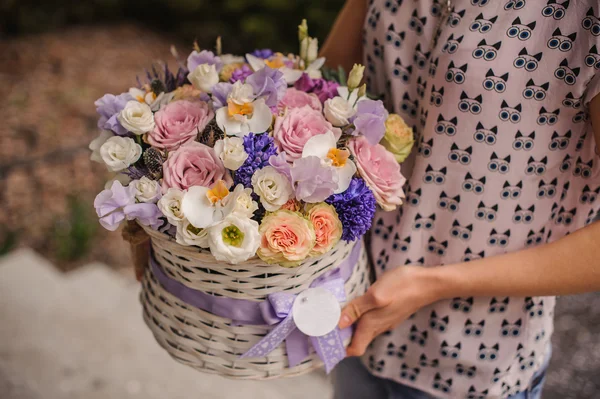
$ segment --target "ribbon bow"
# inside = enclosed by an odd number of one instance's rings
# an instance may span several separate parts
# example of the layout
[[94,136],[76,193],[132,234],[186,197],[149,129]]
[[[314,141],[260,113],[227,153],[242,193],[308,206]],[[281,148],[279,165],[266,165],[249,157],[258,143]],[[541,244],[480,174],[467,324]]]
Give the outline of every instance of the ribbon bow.
[[[321,359],[324,363],[326,372],[329,373],[345,356],[344,339],[351,335],[351,328],[340,330],[337,326],[327,334],[320,336],[308,336],[299,330],[294,320],[292,310],[299,295],[285,293],[275,293],[269,295],[267,301],[261,303],[261,311],[264,319],[268,324],[277,326],[245,353],[240,358],[263,357],[275,349],[284,341],[286,345],[289,367],[293,367],[301,362],[310,354],[309,341]],[[343,279],[339,277],[340,273],[338,272],[316,280],[307,291],[313,288],[321,287],[332,293],[339,302],[343,302],[346,298]]]

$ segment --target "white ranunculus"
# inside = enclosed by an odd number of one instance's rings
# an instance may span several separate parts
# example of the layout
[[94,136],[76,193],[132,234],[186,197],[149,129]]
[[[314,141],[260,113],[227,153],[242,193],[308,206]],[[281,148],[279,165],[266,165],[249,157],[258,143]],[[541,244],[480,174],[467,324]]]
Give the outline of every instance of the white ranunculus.
[[349,124],[349,119],[354,115],[356,111],[353,107],[352,104],[345,99],[338,96],[333,98],[326,101],[324,105],[324,115],[329,122],[336,127],[345,126]]
[[169,188],[165,194],[161,197],[157,204],[159,209],[167,219],[172,225],[177,225],[184,220],[184,215],[182,211],[182,205],[181,205],[185,192],[176,188]]
[[208,232],[206,229],[198,228],[194,227],[187,219],[183,219],[182,221],[177,224],[176,238],[176,242],[181,245],[188,246],[196,245],[202,248],[208,248]]
[[133,100],[128,102],[123,110],[119,114],[117,118],[123,127],[134,134],[141,135],[153,130],[155,126],[154,117],[152,110],[148,104]]
[[267,211],[274,212],[283,206],[291,197],[293,193],[293,188],[287,177],[279,172],[274,168],[270,166],[267,166],[256,171],[252,177],[252,185],[256,194],[259,195],[261,203]]
[[260,244],[260,235],[257,222],[249,218],[232,213],[220,222],[208,229],[208,241],[211,252],[215,259],[228,262],[232,264],[237,264],[245,261],[254,256]]
[[236,137],[228,137],[216,141],[214,147],[215,152],[220,158],[222,160],[225,167],[231,170],[235,170],[239,169],[249,156],[245,151],[242,138]]
[[113,171],[120,171],[125,169],[135,162],[140,158],[142,151],[142,147],[131,138],[118,136],[113,136],[104,142],[100,148],[100,156],[109,169]]
[[219,75],[214,64],[213,65],[205,64],[201,64],[196,67],[196,69],[188,74],[188,80],[192,83],[194,87],[207,93],[213,92],[212,91],[213,86],[219,82]]
[[141,179],[131,181],[130,186],[134,188],[135,192],[135,197],[137,201],[144,203],[156,203],[160,199],[161,195],[161,187],[158,181],[151,179],[144,175]]
[[113,132],[106,130],[100,132],[98,137],[91,141],[88,148],[92,151],[90,158],[93,162],[105,163],[100,154],[100,149],[103,144],[110,138],[114,136]]
[[257,202],[252,199],[252,189],[248,188],[244,188],[243,184],[238,184],[235,188],[233,192],[228,195],[225,200],[227,204],[231,201],[235,202],[231,211],[232,212],[238,214],[238,215],[250,218],[254,215],[254,213],[258,208]]

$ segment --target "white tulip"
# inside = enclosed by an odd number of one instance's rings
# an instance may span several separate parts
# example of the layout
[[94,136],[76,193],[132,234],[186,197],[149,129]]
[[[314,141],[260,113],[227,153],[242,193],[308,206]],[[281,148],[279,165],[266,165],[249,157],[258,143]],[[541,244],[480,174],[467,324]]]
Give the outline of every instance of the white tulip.
[[206,229],[194,227],[186,218],[177,224],[176,241],[178,244],[186,246],[198,246],[202,248],[208,248],[208,232]]
[[196,69],[188,74],[188,80],[192,83],[194,87],[207,93],[213,92],[212,91],[213,86],[219,82],[219,75],[214,64],[213,65],[205,64],[201,64],[196,67]]
[[216,141],[214,147],[215,152],[223,162],[225,167],[231,170],[237,170],[242,166],[248,157],[248,155],[245,151],[242,138],[236,137],[227,137]]
[[160,210],[167,219],[172,225],[177,225],[184,220],[184,215],[182,211],[182,205],[181,205],[185,192],[176,188],[169,188],[165,194],[161,197],[157,204]]
[[333,98],[326,101],[324,105],[324,115],[327,120],[333,125],[337,127],[345,126],[349,124],[349,120],[356,112],[352,104],[345,99],[338,96]]
[[135,101],[129,101],[117,117],[122,126],[134,134],[141,135],[153,130],[155,126],[154,117],[152,110],[148,104]]
[[142,151],[142,147],[131,138],[118,136],[113,136],[104,142],[100,148],[100,156],[104,162],[111,171],[120,171],[125,169],[134,163],[140,158]]
[[217,260],[237,264],[245,261],[254,256],[260,244],[260,235],[257,222],[251,219],[232,213],[220,222],[208,229],[208,243],[212,254]]
[[261,203],[267,211],[273,212],[279,209],[291,198],[294,191],[292,186],[287,177],[279,172],[274,168],[270,166],[267,166],[256,171],[252,177],[252,184],[254,191],[260,198]]
[[130,186],[134,188],[135,196],[136,200],[143,203],[156,203],[160,199],[161,195],[161,187],[157,180],[152,180],[144,175],[141,179],[131,181]]

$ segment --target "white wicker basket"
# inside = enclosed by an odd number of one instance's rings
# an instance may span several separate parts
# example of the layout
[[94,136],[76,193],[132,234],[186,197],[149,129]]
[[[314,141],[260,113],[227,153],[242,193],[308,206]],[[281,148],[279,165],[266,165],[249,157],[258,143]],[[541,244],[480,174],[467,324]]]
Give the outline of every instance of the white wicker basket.
[[[177,361],[204,372],[213,373],[236,379],[269,379],[302,374],[322,366],[322,362],[312,349],[309,357],[294,367],[289,368],[285,344],[281,345],[263,358],[239,358],[274,327],[263,325],[232,325],[232,321],[197,308],[182,301],[164,289],[153,274],[151,268],[147,268],[143,280],[141,298],[144,310],[144,319],[160,345]],[[209,252],[195,248],[181,246],[165,235],[149,229],[145,229],[151,237],[154,258],[167,276],[190,288],[218,296],[259,302],[265,300],[269,294],[283,291],[294,294],[305,291],[316,278],[333,269],[349,256],[355,244],[340,242],[333,250],[321,257],[312,259],[296,268],[284,268],[279,266],[267,265],[258,259],[252,259],[240,265],[232,265],[216,261]],[[348,301],[363,294],[369,286],[369,276],[366,252],[361,240],[359,260],[345,286]]]

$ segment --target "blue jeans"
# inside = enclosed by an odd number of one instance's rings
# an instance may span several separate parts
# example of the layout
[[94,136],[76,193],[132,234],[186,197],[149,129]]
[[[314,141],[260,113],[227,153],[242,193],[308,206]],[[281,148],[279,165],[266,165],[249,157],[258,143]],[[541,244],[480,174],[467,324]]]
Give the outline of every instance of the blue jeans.
[[[362,399],[366,398],[373,399],[435,399],[427,393],[398,383],[394,381],[377,377],[373,375],[364,367],[359,358],[347,358],[336,366],[333,372],[334,390],[334,399]],[[546,367],[545,365],[540,372],[535,375],[530,385],[529,389],[507,399],[541,399],[542,388],[545,381]]]

